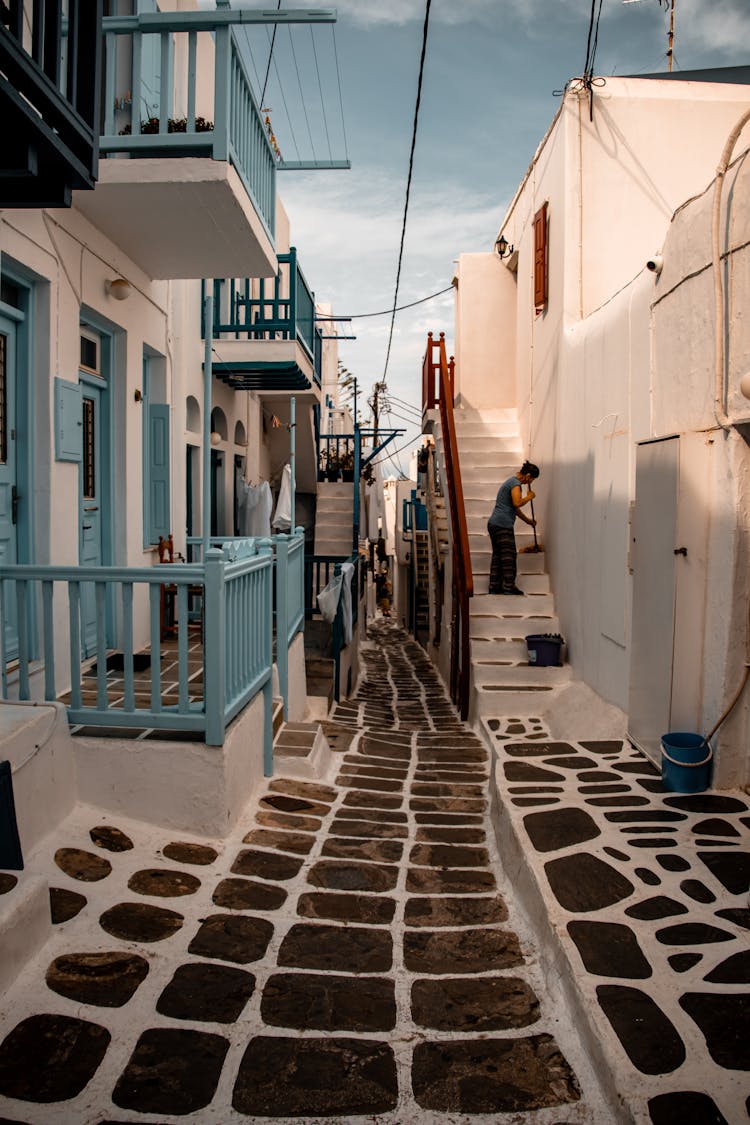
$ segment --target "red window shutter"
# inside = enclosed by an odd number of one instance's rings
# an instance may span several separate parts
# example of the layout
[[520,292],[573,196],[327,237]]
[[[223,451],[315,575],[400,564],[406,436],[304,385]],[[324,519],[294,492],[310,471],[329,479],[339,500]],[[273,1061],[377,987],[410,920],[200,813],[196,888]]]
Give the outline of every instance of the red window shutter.
[[548,277],[547,232],[548,206],[546,201],[534,216],[534,302],[536,311],[540,312],[546,307],[548,295]]

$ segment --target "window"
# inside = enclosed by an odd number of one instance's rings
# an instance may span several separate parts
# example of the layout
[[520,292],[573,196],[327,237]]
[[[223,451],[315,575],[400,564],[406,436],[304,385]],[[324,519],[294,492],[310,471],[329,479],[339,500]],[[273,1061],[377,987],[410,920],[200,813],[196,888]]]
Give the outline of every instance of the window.
[[536,314],[543,312],[546,307],[548,299],[548,205],[546,201],[534,216],[534,301]]
[[100,369],[100,337],[92,331],[82,328],[80,338],[80,367],[89,372],[97,374],[101,374]]

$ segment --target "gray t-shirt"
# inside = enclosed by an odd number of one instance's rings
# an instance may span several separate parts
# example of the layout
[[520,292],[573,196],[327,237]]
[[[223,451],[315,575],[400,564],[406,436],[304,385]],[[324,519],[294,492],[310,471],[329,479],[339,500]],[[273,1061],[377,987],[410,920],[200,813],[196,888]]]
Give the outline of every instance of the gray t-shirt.
[[497,494],[495,506],[488,522],[489,526],[508,529],[512,529],[517,515],[517,510],[513,504],[511,492],[514,487],[521,487],[521,483],[518,477],[514,475],[503,482]]

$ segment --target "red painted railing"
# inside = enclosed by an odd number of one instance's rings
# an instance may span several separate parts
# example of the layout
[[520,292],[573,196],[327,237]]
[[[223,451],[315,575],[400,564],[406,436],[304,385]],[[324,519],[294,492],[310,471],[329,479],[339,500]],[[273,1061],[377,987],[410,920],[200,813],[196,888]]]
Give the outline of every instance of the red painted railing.
[[453,404],[455,364],[453,358],[447,359],[444,334],[440,333],[438,342],[430,332],[423,364],[423,413],[439,406],[443,439],[443,452],[445,467],[445,487],[448,498],[451,528],[453,568],[450,690],[452,698],[459,708],[463,719],[468,718],[470,685],[470,633],[469,600],[473,595],[473,575],[456,436]]

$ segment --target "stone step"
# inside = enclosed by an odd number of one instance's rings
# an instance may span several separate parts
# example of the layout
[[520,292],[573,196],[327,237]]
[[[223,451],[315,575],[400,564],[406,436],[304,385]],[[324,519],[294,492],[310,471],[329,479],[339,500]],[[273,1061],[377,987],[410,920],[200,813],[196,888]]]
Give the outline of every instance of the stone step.
[[525,639],[526,630],[503,637],[471,637],[470,648],[472,662],[493,662],[509,664],[516,664],[528,662],[528,651]]
[[316,509],[316,518],[320,518],[321,514],[332,513],[346,513],[351,520],[353,513],[353,505],[351,498],[343,497],[333,497],[323,500],[319,499]]
[[503,408],[479,409],[466,406],[459,406],[455,409],[454,416],[456,423],[465,422],[492,426],[498,423],[512,423],[518,426],[518,411],[516,407]]
[[[543,573],[528,573],[519,569],[516,580],[519,588],[523,589],[527,595],[535,595],[546,594],[550,592],[549,574]],[[489,570],[473,570],[474,590],[474,597],[488,595],[489,587]]]
[[352,552],[351,533],[346,536],[340,536],[326,535],[319,538],[316,533],[314,544],[314,554],[320,556],[330,556],[348,559]]
[[456,434],[459,446],[467,445],[485,441],[492,442],[499,437],[518,437],[518,425],[516,421],[497,422],[490,424],[483,422],[464,418],[459,415],[455,418]]
[[462,474],[470,472],[477,468],[490,466],[497,472],[511,460],[517,469],[521,463],[515,464],[514,458],[523,460],[522,453],[522,444],[519,438],[515,437],[495,437],[491,443],[483,441],[477,449],[473,441],[459,444],[459,458]]
[[[473,531],[469,530],[469,546],[473,553],[475,549],[479,551],[487,550],[491,553],[491,547],[486,519],[480,529]],[[516,546],[519,552],[525,547],[534,545],[533,530],[525,524],[517,522],[514,531]],[[536,537],[539,538],[539,532]]]
[[504,617],[510,616],[529,617],[552,617],[555,613],[553,594],[545,593],[538,594],[530,593],[524,596],[499,594],[493,595],[488,594],[476,594],[471,600],[470,613],[472,618],[479,615],[485,615]]
[[319,722],[287,722],[283,726],[274,743],[274,764],[275,772],[305,778],[322,778],[329,772],[331,760],[330,747]]
[[[470,634],[472,638],[513,638],[520,639],[532,634],[559,633],[559,620],[554,614],[544,615],[525,614],[518,611],[517,604],[515,610],[503,615],[497,613],[472,611],[470,617]],[[527,599],[515,598],[516,603],[521,602],[525,603]],[[499,601],[502,596],[496,596],[492,601]]]
[[520,453],[515,458],[498,458],[489,463],[478,463],[467,466],[462,463],[462,484],[464,484],[464,495],[475,496],[474,487],[483,489],[475,495],[484,496],[484,489],[491,485],[495,486],[493,499],[504,480],[518,471],[522,457]]
[[547,713],[555,707],[555,697],[565,690],[567,682],[557,683],[550,682],[545,684],[537,683],[497,685],[475,684],[472,690],[470,704],[470,722],[490,717],[523,716],[531,716]]
[[[536,553],[519,553],[517,557],[517,569],[519,574],[537,574],[545,572],[545,556],[543,552]],[[482,550],[473,548],[471,550],[472,569],[475,577],[479,574],[489,575],[491,556],[491,550],[487,549]],[[490,541],[485,535],[486,542]]]
[[317,532],[322,528],[338,530],[339,529],[347,529],[351,531],[352,525],[352,514],[349,512],[326,512],[317,514],[315,527]]
[[571,677],[570,665],[540,667],[531,664],[526,660],[518,663],[482,662],[472,662],[472,681],[474,685],[498,691],[502,689],[518,687],[552,686],[567,683]]

